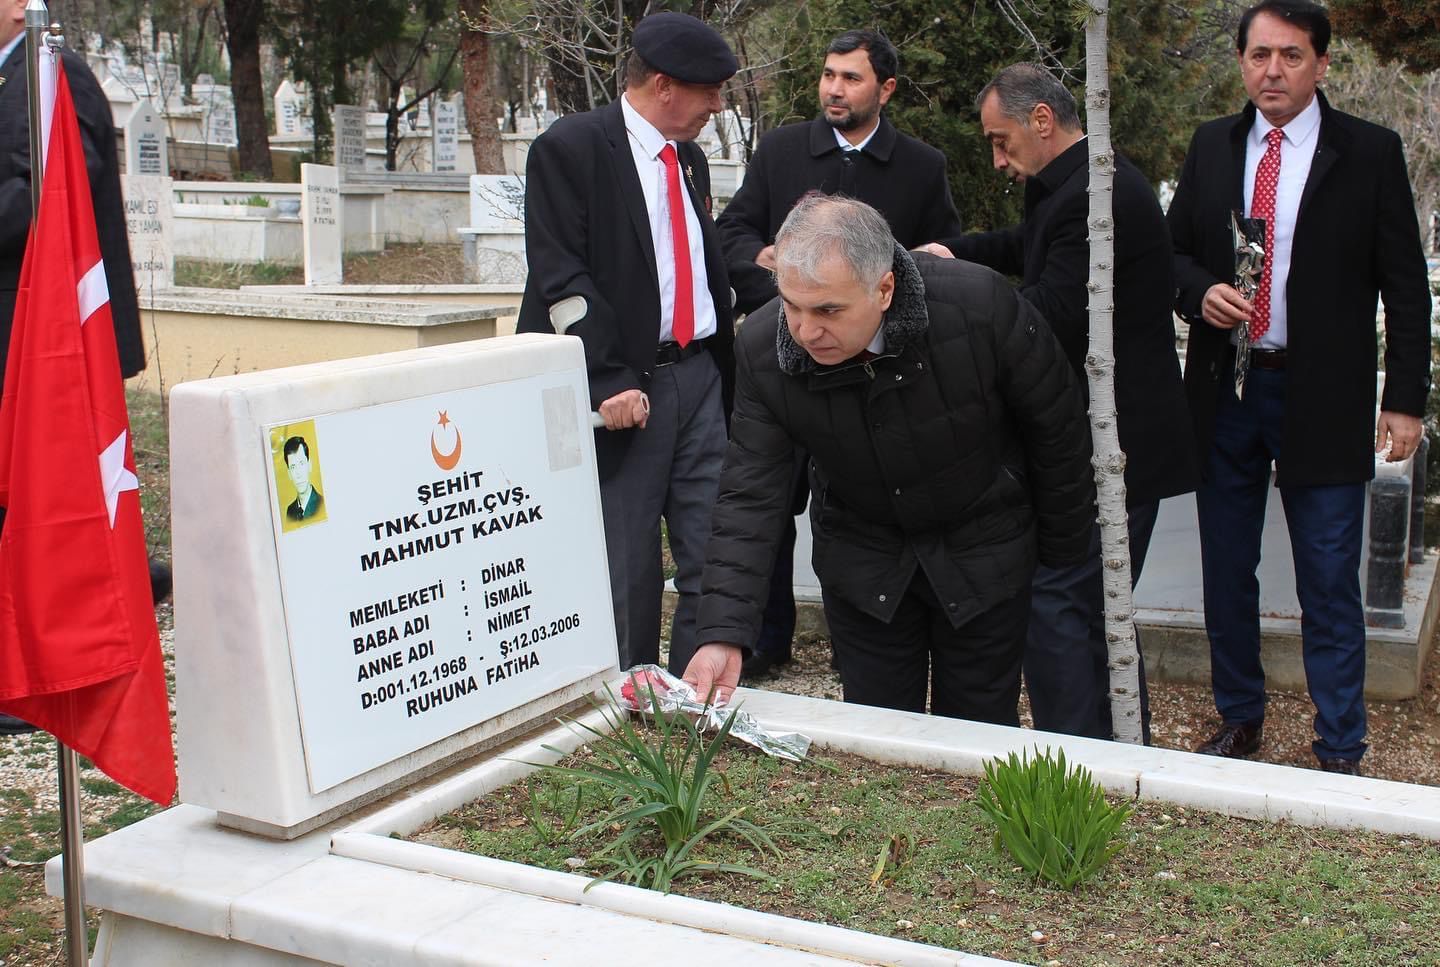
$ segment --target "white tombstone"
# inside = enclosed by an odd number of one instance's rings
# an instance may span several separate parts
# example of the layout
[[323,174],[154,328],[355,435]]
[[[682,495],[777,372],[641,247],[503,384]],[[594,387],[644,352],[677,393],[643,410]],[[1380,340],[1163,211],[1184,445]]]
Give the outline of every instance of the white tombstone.
[[144,292],[159,288],[168,288],[174,285],[174,242],[173,181],[170,177],[126,174],[122,179],[125,215],[132,263],[137,291]]
[[436,767],[588,693],[618,670],[582,347],[578,340],[517,336],[181,384],[172,392],[172,506],[176,564],[188,576],[176,603],[180,799],[219,811],[222,824],[287,838]]
[[277,135],[299,135],[311,133],[312,129],[306,108],[306,98],[300,94],[294,84],[287,78],[279,85],[273,98]]
[[332,166],[301,164],[302,206],[301,215],[305,285],[336,284],[343,282],[343,238],[338,170]]
[[137,105],[125,126],[126,173],[135,175],[168,176],[169,172],[165,121],[149,100],[144,100]]
[[202,85],[198,83],[192,87],[195,96],[201,100],[203,113],[203,136],[206,144],[233,146],[238,144],[235,109],[231,90],[228,86],[216,85]]
[[435,108],[434,121],[432,132],[433,143],[432,148],[433,170],[437,172],[452,172],[458,170],[460,95],[448,100],[437,100]]
[[524,229],[524,209],[525,177],[521,175],[471,175],[469,180],[470,192],[470,229],[485,231]]
[[332,111],[334,138],[334,158],[336,167],[342,172],[364,170],[366,154],[366,112],[358,106],[346,105],[336,105]]

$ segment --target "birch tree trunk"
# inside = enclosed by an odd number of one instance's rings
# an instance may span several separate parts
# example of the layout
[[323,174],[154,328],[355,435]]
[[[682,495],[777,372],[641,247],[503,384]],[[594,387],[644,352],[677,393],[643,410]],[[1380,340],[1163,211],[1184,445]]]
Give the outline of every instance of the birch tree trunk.
[[1113,737],[1119,742],[1142,743],[1137,642],[1134,625],[1124,476],[1125,456],[1119,445],[1114,385],[1113,319],[1114,233],[1113,201],[1114,157],[1110,139],[1110,102],[1108,60],[1108,0],[1088,0],[1086,27],[1086,104],[1089,168],[1089,303],[1089,345],[1086,360],[1099,515],[1106,640],[1108,646]]

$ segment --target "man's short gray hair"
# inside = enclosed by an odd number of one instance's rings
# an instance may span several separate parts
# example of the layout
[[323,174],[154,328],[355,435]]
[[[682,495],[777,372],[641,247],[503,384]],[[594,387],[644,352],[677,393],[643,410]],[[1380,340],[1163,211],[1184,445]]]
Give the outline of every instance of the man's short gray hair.
[[1004,68],[982,89],[975,102],[977,112],[981,110],[986,99],[992,91],[997,95],[1000,109],[1003,115],[1028,127],[1030,117],[1037,104],[1044,103],[1049,106],[1059,127],[1066,130],[1078,130],[1082,126],[1074,96],[1045,68],[1033,63],[1019,63]]
[[868,287],[876,285],[885,274],[893,269],[895,241],[886,219],[871,206],[851,198],[811,192],[802,197],[786,218],[777,235],[775,245],[776,275],[786,270],[796,272],[807,281],[817,283],[821,264],[833,256],[838,256],[848,265],[855,280]]

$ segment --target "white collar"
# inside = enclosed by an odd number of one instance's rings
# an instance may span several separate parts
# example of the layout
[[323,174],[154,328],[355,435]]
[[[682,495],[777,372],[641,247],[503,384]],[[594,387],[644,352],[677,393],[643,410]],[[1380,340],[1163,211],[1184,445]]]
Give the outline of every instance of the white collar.
[[3,65],[9,58],[17,46],[25,41],[26,33],[22,30],[19,34],[0,50],[0,65]]
[[831,127],[831,129],[842,152],[861,151],[873,139],[879,128],[878,118],[875,126],[870,133],[858,144],[852,145],[844,136],[838,128]]
[[651,160],[657,159],[660,153],[669,142],[658,129],[645,118],[630,104],[628,93],[621,96],[621,106],[627,131],[638,143]]
[[[1312,96],[1311,101],[1303,110],[1283,126],[1284,136],[1293,146],[1299,146],[1308,142],[1318,129],[1321,118],[1318,96]],[[1276,128],[1257,109],[1255,123],[1252,128],[1251,135],[1252,142],[1258,147],[1265,147],[1268,132]]]

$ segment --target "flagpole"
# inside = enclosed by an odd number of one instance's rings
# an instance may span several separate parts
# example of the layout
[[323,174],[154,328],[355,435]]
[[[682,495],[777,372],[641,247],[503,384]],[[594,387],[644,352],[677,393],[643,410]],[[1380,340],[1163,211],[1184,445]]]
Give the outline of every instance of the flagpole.
[[[87,964],[88,938],[85,921],[83,879],[83,824],[80,807],[78,758],[75,751],[57,739],[59,801],[62,838],[62,877],[65,913],[67,960],[69,967],[83,967]],[[37,218],[41,199],[44,150],[41,116],[40,46],[57,47],[64,43],[58,24],[48,25],[48,9],[43,0],[28,0],[25,13],[27,41],[26,64],[29,100],[32,216]]]

